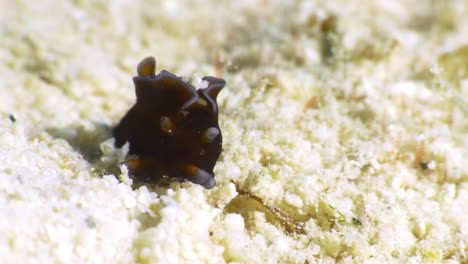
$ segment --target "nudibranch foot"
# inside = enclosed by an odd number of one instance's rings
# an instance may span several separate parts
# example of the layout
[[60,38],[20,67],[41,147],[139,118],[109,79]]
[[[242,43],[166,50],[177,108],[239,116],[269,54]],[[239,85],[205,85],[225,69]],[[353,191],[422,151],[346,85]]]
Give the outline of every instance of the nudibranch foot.
[[130,169],[130,175],[145,182],[156,183],[165,176],[185,179],[197,184],[201,185],[207,189],[213,188],[216,184],[214,179],[214,175],[194,165],[188,164],[172,164],[172,166],[166,166],[154,158],[141,158],[139,159],[132,159],[128,160],[124,163]]
[[123,163],[129,168],[129,174],[133,177],[145,182],[152,183],[157,183],[161,179],[163,175],[156,175],[156,172],[161,172],[161,164],[155,159],[147,158],[143,158],[139,159],[138,158],[134,159],[130,159]]

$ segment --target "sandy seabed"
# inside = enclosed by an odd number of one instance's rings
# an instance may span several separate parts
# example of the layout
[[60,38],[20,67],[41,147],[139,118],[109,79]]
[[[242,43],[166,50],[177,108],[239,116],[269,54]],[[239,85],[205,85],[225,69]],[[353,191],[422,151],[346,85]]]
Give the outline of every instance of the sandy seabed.
[[[0,257],[2,263],[385,263],[468,263],[468,2],[464,0],[289,1],[271,0],[212,1],[204,0],[131,1],[127,0],[106,1],[0,0],[0,187]],[[124,166],[116,167],[125,157],[125,149],[114,149],[111,130],[136,100],[132,80],[139,61],[150,54],[158,60],[157,70],[166,69],[196,84],[206,75],[218,75],[228,82],[218,99],[224,143],[222,154],[215,168],[217,186],[210,191],[189,182],[151,185],[132,180]]]

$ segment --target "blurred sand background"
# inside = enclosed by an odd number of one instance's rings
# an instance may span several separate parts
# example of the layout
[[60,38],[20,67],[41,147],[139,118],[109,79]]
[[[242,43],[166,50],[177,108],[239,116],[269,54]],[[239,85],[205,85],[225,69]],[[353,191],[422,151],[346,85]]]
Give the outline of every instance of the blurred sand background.
[[[254,0],[226,1],[202,0],[134,1],[126,0],[106,1],[0,0],[0,258],[2,263],[397,263],[468,263],[468,2],[464,0],[441,1],[429,0],[364,1],[330,0],[304,1]],[[215,169],[218,186],[211,190],[186,182],[161,186],[142,184],[130,179],[124,167],[117,169],[113,165],[125,158],[125,151],[113,148],[111,130],[135,101],[132,79],[139,61],[150,54],[158,60],[157,71],[165,69],[197,84],[204,75],[217,75],[226,79],[227,85],[218,98],[224,143],[222,155]]]

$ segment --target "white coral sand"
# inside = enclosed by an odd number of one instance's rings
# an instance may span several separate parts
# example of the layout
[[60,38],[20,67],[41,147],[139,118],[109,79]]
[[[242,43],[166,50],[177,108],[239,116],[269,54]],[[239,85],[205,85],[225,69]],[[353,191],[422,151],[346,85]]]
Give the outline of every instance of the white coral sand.
[[[463,0],[445,1],[407,0],[387,1],[286,1],[274,0],[212,1],[206,0],[128,1],[60,1],[0,0],[0,21],[0,257],[2,263],[428,263],[468,263],[468,257],[468,3]],[[223,152],[215,169],[217,186],[211,190],[189,183],[174,182],[167,186],[146,185],[131,181],[125,167],[116,168],[126,151],[113,148],[110,130],[135,101],[132,79],[138,62],[150,54],[158,59],[158,67],[200,83],[200,76],[222,74],[228,84],[219,96],[220,120],[224,141]]]

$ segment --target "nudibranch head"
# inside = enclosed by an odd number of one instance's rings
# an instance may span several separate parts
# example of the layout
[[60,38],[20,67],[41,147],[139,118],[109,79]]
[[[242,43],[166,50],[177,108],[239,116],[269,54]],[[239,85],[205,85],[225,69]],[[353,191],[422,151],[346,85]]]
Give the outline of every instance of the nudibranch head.
[[113,131],[116,146],[121,147],[129,141],[129,154],[139,157],[126,162],[132,175],[140,180],[148,182],[156,182],[164,176],[183,178],[209,189],[216,185],[213,170],[221,152],[222,142],[222,136],[218,121],[218,108],[216,100],[218,94],[225,85],[225,80],[214,77],[206,77],[202,79],[208,82],[208,87],[196,90],[193,86],[175,75],[164,70],[155,76],[156,60],[152,57],[147,57],[140,62],[137,68],[138,76],[133,78],[137,98],[136,103],[122,119]]

